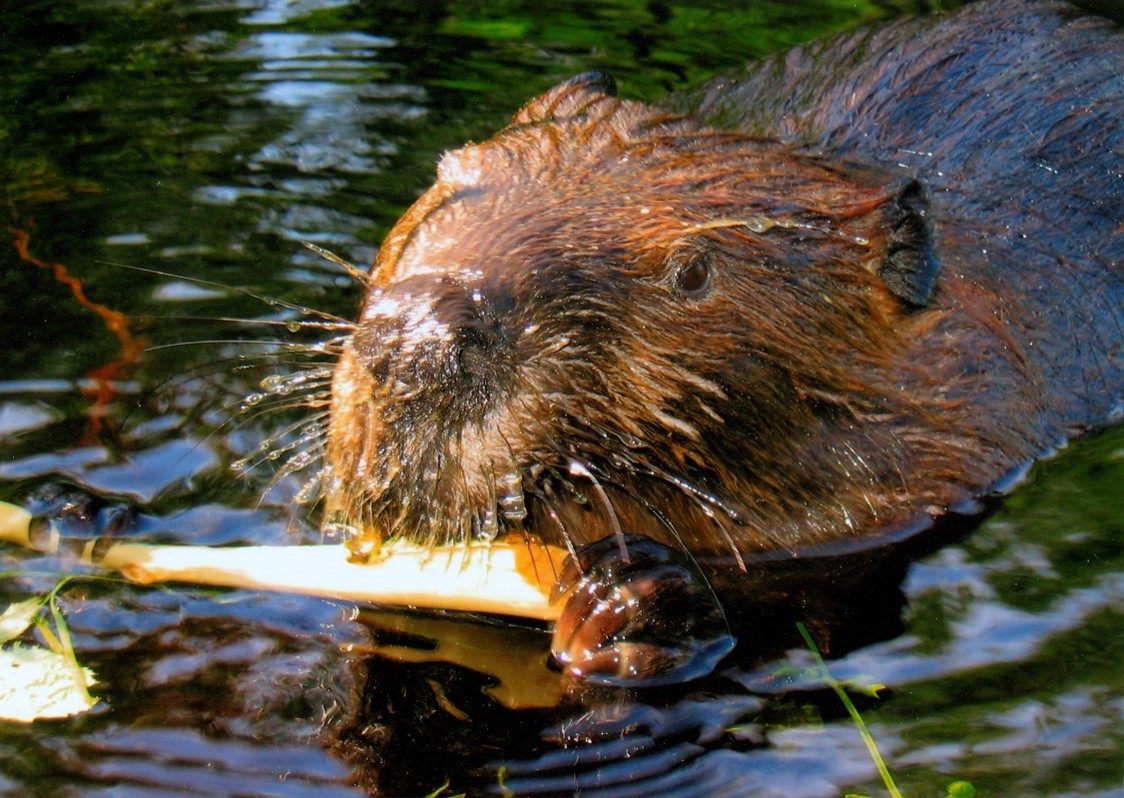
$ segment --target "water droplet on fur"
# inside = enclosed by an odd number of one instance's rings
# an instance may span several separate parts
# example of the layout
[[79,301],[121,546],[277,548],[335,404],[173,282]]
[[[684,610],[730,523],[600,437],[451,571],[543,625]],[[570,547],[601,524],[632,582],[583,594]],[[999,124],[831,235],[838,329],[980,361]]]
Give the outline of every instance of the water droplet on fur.
[[482,512],[480,520],[480,527],[478,533],[479,538],[486,541],[493,541],[497,537],[499,529],[497,515],[494,508],[488,508]]
[[266,398],[266,394],[256,393],[246,395],[241,404],[241,409],[246,410],[255,406],[261,402]]
[[322,533],[326,539],[342,541],[350,540],[358,535],[358,531],[353,526],[336,522],[328,522],[322,525]]
[[306,481],[294,496],[294,502],[301,506],[306,506],[313,503],[321,497],[323,484],[323,473],[317,473]]
[[313,453],[306,450],[297,452],[290,457],[285,464],[284,473],[291,474],[301,471],[313,462],[317,456]]
[[503,491],[499,500],[500,509],[505,520],[522,521],[527,515],[521,477],[516,473],[508,473],[502,478],[500,487]]
[[302,324],[298,321],[290,321],[286,323],[286,329],[291,333],[296,333],[300,332],[302,328]]

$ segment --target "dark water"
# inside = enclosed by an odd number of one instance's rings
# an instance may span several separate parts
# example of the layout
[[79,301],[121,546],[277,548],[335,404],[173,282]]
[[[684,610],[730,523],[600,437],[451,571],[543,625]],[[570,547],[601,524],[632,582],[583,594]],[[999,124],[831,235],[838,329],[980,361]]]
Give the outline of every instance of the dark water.
[[[253,341],[317,339],[318,331],[220,319],[286,322],[296,315],[233,288],[349,316],[358,302],[351,280],[298,242],[309,240],[365,264],[387,228],[429,181],[439,152],[492,131],[523,101],[567,76],[593,67],[613,72],[628,96],[648,99],[792,42],[926,3],[348,2],[341,0],[74,2],[7,6],[0,24],[0,171],[4,199],[0,281],[0,498],[21,501],[50,485],[67,485],[142,513],[129,533],[143,539],[203,544],[317,541],[315,512],[293,511],[294,479],[266,492],[270,462],[241,478],[229,466],[254,448],[284,413],[244,416],[233,428],[224,407],[288,365],[289,353]],[[884,794],[858,734],[833,696],[800,676],[811,661],[793,634],[747,641],[731,667],[702,684],[674,691],[572,696],[557,709],[558,681],[545,667],[547,639],[541,629],[358,612],[352,606],[248,591],[144,588],[84,579],[61,594],[79,655],[99,676],[100,708],[71,721],[0,726],[0,793],[14,795],[358,795],[498,790],[501,780],[518,794],[632,782],[613,794],[841,796],[850,791]],[[951,780],[969,779],[984,796],[1124,795],[1124,430],[1081,441],[1035,469],[1028,483],[978,528],[947,529],[929,554],[886,567],[873,587],[828,570],[821,595],[799,594],[792,610],[829,642],[836,676],[889,686],[881,700],[856,698],[906,796],[940,795]],[[64,562],[2,548],[0,601],[51,589]],[[56,272],[64,266],[103,313],[85,307]],[[138,267],[215,282],[218,287],[126,268]],[[127,333],[115,336],[111,311],[128,316]],[[440,639],[435,661],[416,661]],[[32,262],[11,245],[27,239]]]

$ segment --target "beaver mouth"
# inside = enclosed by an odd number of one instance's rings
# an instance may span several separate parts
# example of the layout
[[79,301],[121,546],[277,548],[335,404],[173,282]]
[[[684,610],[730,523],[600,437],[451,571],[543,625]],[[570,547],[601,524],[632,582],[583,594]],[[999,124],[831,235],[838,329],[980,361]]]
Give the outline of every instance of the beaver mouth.
[[343,537],[359,559],[375,553],[383,542],[399,537],[429,548],[513,535],[528,536],[572,551],[603,537],[639,534],[683,549],[687,540],[697,549],[700,535],[713,540],[710,548],[739,556],[731,531],[746,520],[744,511],[705,486],[654,463],[653,446],[635,436],[596,424],[593,420],[604,415],[602,407],[562,413],[552,392],[511,390],[490,399],[484,418],[451,420],[448,413],[435,414],[432,397],[394,395],[349,346],[338,363],[334,378],[332,420],[326,465],[325,531]]
[[572,549],[608,535],[622,535],[626,524],[631,532],[637,529],[635,506],[646,507],[644,528],[660,517],[651,502],[639,499],[640,491],[627,483],[636,475],[558,451],[546,457],[515,454],[514,447],[499,459],[484,454],[489,448],[477,434],[464,434],[458,442],[463,457],[451,458],[444,450],[432,451],[418,470],[377,463],[374,470],[387,478],[373,480],[371,472],[344,479],[348,488],[336,494],[326,517],[332,531],[343,533],[355,553],[375,550],[381,542],[400,537],[431,548],[471,541],[489,541],[514,533]]
[[[399,537],[430,545],[439,545],[467,538],[495,538],[502,523],[515,523],[525,516],[522,491],[523,476],[509,445],[495,446],[504,433],[483,435],[482,420],[468,419],[454,401],[442,399],[456,393],[446,386],[457,375],[436,359],[445,353],[415,348],[412,362],[402,357],[404,332],[387,345],[390,335],[384,331],[374,345],[355,335],[345,348],[334,373],[324,481],[326,489],[325,529],[359,545]],[[424,390],[426,382],[446,390]],[[409,374],[395,372],[405,363]],[[429,341],[434,340],[433,331],[427,331]]]

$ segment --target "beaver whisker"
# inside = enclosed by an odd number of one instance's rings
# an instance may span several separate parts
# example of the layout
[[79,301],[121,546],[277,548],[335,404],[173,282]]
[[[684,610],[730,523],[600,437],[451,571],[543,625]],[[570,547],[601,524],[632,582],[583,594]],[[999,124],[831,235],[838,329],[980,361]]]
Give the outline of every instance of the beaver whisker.
[[[739,570],[743,572],[747,572],[747,566],[730,529],[718,514],[714,512],[712,507],[700,501],[697,505],[714,523],[720,531],[723,538],[728,545]],[[792,551],[791,547],[785,547],[790,553]],[[776,539],[774,536],[770,539]]]
[[687,546],[677,527],[668,515],[661,509],[659,505],[650,498],[642,494],[626,482],[615,480],[607,475],[602,478],[604,483],[624,494],[634,501],[661,524],[669,533],[672,538],[683,547]]
[[[652,500],[636,491],[629,485],[608,480],[606,484],[626,494],[667,529],[679,550],[693,564],[697,576],[701,578],[719,610],[725,623],[729,627],[724,608],[710,577],[689,544],[671,519]],[[742,572],[748,571],[745,562],[726,529],[710,509],[700,505],[709,517],[717,521],[734,550],[735,560]],[[628,559],[624,552],[622,539],[622,556],[627,564]]]
[[288,374],[276,374],[265,377],[259,382],[259,386],[268,396],[280,398],[291,397],[302,397],[311,398],[322,393],[325,404],[329,401],[331,379],[330,370],[317,363],[313,368],[299,369]]
[[[300,366],[305,367],[285,374],[270,374],[260,380],[258,384],[260,391],[244,396],[240,402],[238,415],[243,419],[237,428],[265,416],[290,410],[312,408],[329,408],[330,401],[331,364],[321,362],[293,361],[272,361],[268,363],[275,367],[279,365]],[[299,422],[279,434],[287,434],[300,426]],[[328,414],[325,410],[312,418],[318,420]],[[235,370],[260,367],[246,364]]]
[[530,495],[540,502],[548,518],[552,521],[559,531],[559,536],[574,563],[579,562],[577,549],[572,538],[572,534],[563,521],[553,503],[553,499],[546,490],[530,490]]
[[[670,484],[680,490],[716,525],[732,552],[735,561],[740,570],[745,571],[746,565],[730,530],[715,511],[716,506],[740,524],[739,511],[724,502],[715,494],[697,487],[684,478],[675,476],[652,465],[638,454],[637,450],[650,447],[641,440],[629,440],[629,450],[613,452],[612,462],[613,470],[649,476]],[[601,479],[613,487],[623,492],[662,524],[687,552],[688,548],[676,526],[653,502],[632,488],[628,483],[613,479],[605,473]],[[615,434],[602,428],[599,434],[606,438]],[[779,545],[784,546],[783,541],[776,538],[769,532],[765,533]]]
[[[266,368],[298,368],[305,371],[318,370],[327,375],[334,365],[334,361],[314,359],[325,353],[320,348],[272,342],[210,341],[205,343],[229,345],[242,345],[246,343],[254,343],[284,346],[286,350],[301,357],[289,359],[279,358],[276,352],[262,352],[251,355],[240,353],[228,357],[213,359],[209,362],[186,368],[178,374],[173,375],[153,389],[158,393],[171,385],[186,386],[192,379],[205,380],[216,374],[224,375]],[[167,347],[153,347],[148,351],[154,351]],[[322,384],[326,387],[328,378]]]
[[[692,501],[714,524],[730,547],[738,567],[744,571],[746,567],[740,550],[736,544],[733,534],[722,520],[723,515],[739,527],[749,526],[749,520],[744,510],[733,505],[715,493],[701,488],[680,475],[672,473],[656,466],[646,459],[637,458],[635,464],[638,470],[671,485],[689,497]],[[755,531],[777,548],[794,554],[795,551],[783,537],[771,528],[755,525]]]
[[527,516],[526,502],[523,487],[523,478],[521,474],[517,457],[508,437],[500,430],[497,435],[503,443],[509,456],[510,468],[505,471],[502,480],[504,488],[504,496],[500,503],[501,516],[508,522],[522,522]]
[[[284,463],[269,481],[259,501],[264,501],[265,495],[277,488],[283,481],[315,465],[323,460],[323,444],[314,444],[289,456]],[[302,506],[307,505],[314,501],[316,497],[311,494],[311,486],[320,484],[319,475],[321,469],[317,469],[310,479],[306,480],[301,486],[294,497],[294,501]],[[286,452],[295,449],[299,444],[286,447]]]
[[[249,454],[233,462],[230,468],[240,472],[250,470],[270,461],[276,461],[293,449],[324,437],[324,426],[322,422],[330,412],[326,410],[318,414],[304,418],[279,431],[262,442]],[[296,437],[280,445],[281,438],[300,432]]]
[[[731,531],[721,520],[716,510],[741,527],[749,523],[745,511],[713,492],[700,487],[684,477],[657,466],[649,458],[639,455],[642,449],[652,450],[651,444],[632,434],[589,420],[577,421],[571,417],[561,424],[572,441],[588,440],[599,453],[607,440],[619,441],[626,448],[613,450],[606,465],[607,470],[603,471],[587,459],[584,463],[590,474],[599,474],[600,481],[622,490],[664,525],[677,540],[682,540],[678,530],[651,504],[622,481],[613,479],[609,473],[616,471],[643,475],[660,480],[688,496],[693,504],[710,519],[729,548],[738,567],[744,571],[745,564]],[[780,549],[792,551],[787,542],[772,529],[761,529],[760,533]]]
[[238,408],[238,414],[246,420],[257,420],[268,415],[296,409],[326,407],[330,403],[328,386],[322,383],[306,386],[307,390],[277,395],[262,392],[250,394],[242,398]]
[[[330,333],[328,338],[310,343],[284,339],[248,340],[241,338],[214,338],[183,341],[147,347],[149,353],[188,347],[236,347],[237,353],[227,358],[215,359],[176,375],[170,382],[182,386],[190,379],[206,379],[209,373],[235,374],[263,368],[288,370],[285,374],[272,373],[258,382],[260,391],[241,398],[234,413],[229,405],[224,408],[225,418],[206,436],[205,441],[246,428],[262,418],[291,411],[321,408],[319,412],[270,435],[251,452],[234,461],[230,467],[236,471],[249,471],[271,462],[284,460],[261,492],[259,503],[283,481],[292,475],[312,469],[323,461],[326,438],[325,423],[330,402],[329,390],[332,370],[349,336],[358,326],[348,319],[237,287],[154,269],[120,264],[124,268],[173,279],[179,279],[249,296],[267,305],[297,312],[300,318],[249,318],[225,316],[169,316],[164,318],[195,322],[218,322],[252,328],[269,329],[283,328],[293,334],[311,330]],[[314,478],[307,481],[299,493],[303,503],[321,494],[326,480],[321,469]],[[255,348],[260,351],[247,355],[246,348]]]
[[[258,397],[247,403],[246,396],[239,397],[239,409],[226,418],[216,431],[226,429],[231,431],[241,429],[248,421],[257,419],[268,413],[284,410],[312,407],[326,407],[329,402],[329,379],[323,377],[331,365],[327,363],[318,363],[314,369],[307,369],[302,373],[316,375],[314,379],[295,377],[267,377],[266,380],[275,379],[280,387],[299,382],[299,390],[286,387],[276,392],[279,402],[262,404],[270,395],[268,386],[265,393],[255,393],[250,396]],[[280,361],[263,356],[261,363],[255,364],[246,363],[242,357],[227,358],[190,368],[172,377],[156,390],[160,390],[170,384],[183,386],[193,380],[205,380],[217,373],[230,373],[262,367],[263,362],[275,367]],[[306,362],[293,361],[289,365],[310,365]],[[238,361],[239,365],[223,369],[233,362]],[[249,411],[252,406],[257,411],[251,415]],[[240,422],[235,426],[235,419],[241,418]],[[229,405],[223,409],[230,411]]]
[[568,473],[587,479],[592,486],[595,494],[604,508],[610,525],[610,534],[618,540],[621,555],[623,560],[627,563],[629,559],[626,549],[623,531],[618,515],[610,497],[591,469],[584,463],[576,459],[571,459],[568,464]]
[[[326,389],[330,386],[331,378],[331,369],[322,365],[316,367],[297,370],[285,375],[271,375],[264,378],[259,382],[259,386],[269,395],[280,397],[313,393],[322,388]],[[291,365],[300,365],[295,362]]]
[[363,286],[367,285],[369,280],[369,276],[366,270],[362,269],[332,252],[309,241],[301,240],[300,243],[311,251],[319,255],[325,259],[341,267],[347,275]]
[[281,367],[333,369],[336,363],[338,353],[334,351],[310,348],[302,349],[287,347],[275,353],[262,352],[254,355],[242,353],[229,360],[241,360],[245,365],[238,370],[244,370],[264,365],[272,365]]
[[[464,499],[473,495],[469,483],[468,469],[459,468],[439,474],[427,497],[430,503],[423,525],[415,532],[424,534],[426,545],[437,546],[449,543],[462,542],[466,545],[478,537],[487,522]],[[490,501],[493,506],[491,514],[494,519],[494,492],[489,486],[488,491],[493,494]],[[383,490],[384,501],[389,501],[386,497],[389,490]],[[455,444],[460,447],[462,442],[459,436]]]
[[[188,341],[180,341],[150,346],[144,350],[149,353],[194,346],[269,346],[276,347],[280,350],[301,353],[300,344],[281,340],[212,339],[197,339]],[[309,347],[306,351],[310,353],[323,353],[322,349]],[[263,353],[259,355],[249,355],[245,357],[265,357],[268,353]]]
[[715,493],[699,487],[682,476],[667,471],[653,464],[650,460],[637,458],[636,464],[641,467],[651,476],[656,477],[677,488],[692,498],[709,506],[720,510],[739,526],[744,526],[748,521],[744,514],[744,510],[739,509]]
[[[313,506],[324,496],[325,476],[324,468],[320,468],[309,476],[293,496],[294,503],[300,506]],[[323,461],[323,452],[320,457]]]
[[[219,316],[162,314],[146,316],[146,319],[164,322],[176,321],[181,322],[201,322],[243,325],[250,327],[258,326],[265,327],[283,327],[292,332],[298,332],[303,329],[317,329],[354,331],[359,325],[355,322],[345,320],[341,321],[280,319]],[[237,340],[236,343],[254,343],[256,342]]]
[[295,410],[303,411],[308,410],[320,411],[314,416],[310,416],[306,413],[302,413],[303,418],[299,421],[295,422],[294,426],[309,421],[313,418],[319,419],[327,415],[329,411],[326,399],[318,397],[326,397],[327,391],[321,388],[313,399],[297,396],[281,398],[270,404],[260,405],[252,412],[247,408],[242,408],[235,414],[239,419],[237,425],[229,428],[231,432],[238,431],[253,422]]
[[303,470],[313,463],[309,458],[321,456],[317,453],[324,449],[323,438],[323,425],[319,423],[310,423],[307,429],[302,431],[300,435],[280,448],[274,449],[268,453],[267,460],[276,460],[292,451],[297,453],[287,458],[278,470],[282,477]]
[[121,268],[176,280],[183,280],[199,285],[217,289],[221,291],[231,291],[256,300],[270,307],[279,307],[295,311],[304,315],[310,316],[344,325],[354,326],[354,322],[340,316],[300,305],[238,286],[234,286],[190,275],[184,275],[151,268],[116,262],[115,266]]

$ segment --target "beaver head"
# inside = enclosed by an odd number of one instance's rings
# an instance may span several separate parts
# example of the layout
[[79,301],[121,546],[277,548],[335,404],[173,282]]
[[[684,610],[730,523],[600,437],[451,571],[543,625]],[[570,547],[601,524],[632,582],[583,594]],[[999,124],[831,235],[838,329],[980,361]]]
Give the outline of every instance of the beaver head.
[[585,74],[530,102],[495,138],[444,155],[436,182],[391,230],[369,277],[363,309],[334,374],[326,465],[327,521],[351,529],[355,548],[395,535],[434,545],[519,530],[573,547],[624,530],[703,553],[791,547],[839,535],[878,508],[869,495],[895,491],[900,442],[866,423],[901,411],[898,383],[880,375],[900,342],[899,322],[929,300],[934,280],[924,193],[918,184],[786,146],[708,128],[697,121],[617,98],[610,78]]

